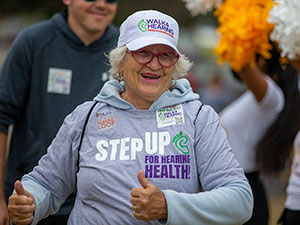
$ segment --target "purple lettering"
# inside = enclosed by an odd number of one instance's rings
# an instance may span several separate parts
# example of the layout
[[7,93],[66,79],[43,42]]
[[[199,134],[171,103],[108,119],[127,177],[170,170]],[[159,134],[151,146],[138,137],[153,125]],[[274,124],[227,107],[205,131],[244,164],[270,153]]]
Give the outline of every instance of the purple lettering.
[[160,174],[159,176],[160,170],[160,165],[154,165],[154,178],[160,178]]
[[147,178],[152,178],[153,177],[152,173],[152,169],[153,165],[145,165],[145,171],[144,171],[146,179]]
[[150,24],[148,23],[153,23],[153,19],[146,19],[147,23]]
[[182,167],[181,165],[182,169],[181,173],[182,179],[188,179],[189,175],[190,165],[182,165]]
[[173,172],[172,165],[169,165],[169,170],[170,178],[175,178],[175,175],[174,177]]
[[179,179],[180,178],[179,173],[180,175],[180,165],[174,165],[174,166],[176,170],[176,178]]
[[168,178],[168,169],[167,165],[162,165],[161,168],[161,178]]

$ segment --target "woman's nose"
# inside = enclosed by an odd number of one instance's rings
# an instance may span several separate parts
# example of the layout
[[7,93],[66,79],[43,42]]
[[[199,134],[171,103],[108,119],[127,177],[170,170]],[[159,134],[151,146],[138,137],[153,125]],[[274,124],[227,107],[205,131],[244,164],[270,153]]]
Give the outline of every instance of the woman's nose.
[[156,56],[154,56],[151,61],[147,64],[147,66],[154,70],[160,69],[162,67],[159,62],[158,59],[158,57]]

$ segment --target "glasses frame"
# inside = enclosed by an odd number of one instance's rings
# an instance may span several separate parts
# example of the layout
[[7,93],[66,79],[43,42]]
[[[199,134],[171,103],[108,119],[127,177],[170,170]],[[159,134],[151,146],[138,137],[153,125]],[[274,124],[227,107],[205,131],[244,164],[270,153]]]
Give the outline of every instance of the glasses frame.
[[[144,63],[139,62],[139,61],[135,58],[134,53],[140,50],[133,51],[127,50],[128,53],[130,53],[137,63],[144,65],[148,64],[149,63],[153,60],[154,57],[156,57],[158,62],[160,65],[161,66],[167,68],[172,66],[176,64],[180,56],[178,53],[169,51],[170,52],[166,52],[156,53],[158,54],[151,52],[153,51],[145,50],[146,51],[152,54],[152,56],[149,61],[148,61]],[[158,56],[159,56],[163,54],[167,54],[165,53],[170,53],[176,56],[176,58],[175,62],[168,66],[162,65],[160,61]]]
[[[115,4],[119,2],[119,0],[105,0],[106,3],[111,4]],[[98,0],[83,0],[86,2],[92,2],[90,3],[95,2]]]

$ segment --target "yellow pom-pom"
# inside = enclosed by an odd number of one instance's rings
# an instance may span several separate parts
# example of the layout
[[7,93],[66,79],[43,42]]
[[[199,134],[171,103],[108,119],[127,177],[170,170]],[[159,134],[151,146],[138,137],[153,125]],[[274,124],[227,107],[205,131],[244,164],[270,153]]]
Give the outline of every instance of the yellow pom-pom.
[[220,39],[215,49],[215,53],[217,54],[219,63],[229,62],[232,69],[237,72],[241,71],[247,64],[255,65],[256,54],[260,53],[265,59],[270,57],[269,51],[272,47],[269,41],[269,35],[273,28],[273,25],[268,22],[269,13],[273,6],[273,0],[226,0],[215,12],[219,23],[218,32],[220,36]]

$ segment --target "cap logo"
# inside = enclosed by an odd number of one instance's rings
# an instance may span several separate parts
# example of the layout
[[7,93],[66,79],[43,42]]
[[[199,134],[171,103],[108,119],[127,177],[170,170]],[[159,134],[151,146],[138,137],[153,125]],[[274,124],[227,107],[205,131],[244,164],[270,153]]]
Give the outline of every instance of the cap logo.
[[146,32],[147,30],[147,22],[143,19],[140,21],[139,22],[137,25],[139,29],[143,32]]
[[174,38],[174,33],[173,29],[170,28],[168,23],[169,22],[158,19],[143,19],[139,21],[137,25],[139,29],[143,32],[149,31],[152,32],[159,32],[167,35],[171,37],[172,38]]

